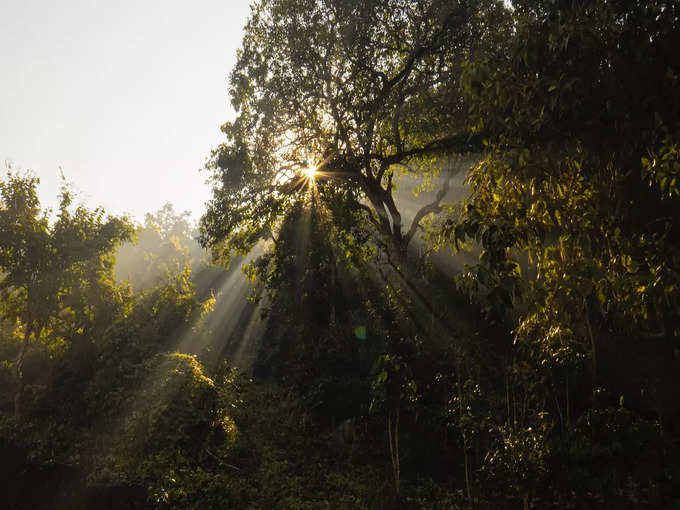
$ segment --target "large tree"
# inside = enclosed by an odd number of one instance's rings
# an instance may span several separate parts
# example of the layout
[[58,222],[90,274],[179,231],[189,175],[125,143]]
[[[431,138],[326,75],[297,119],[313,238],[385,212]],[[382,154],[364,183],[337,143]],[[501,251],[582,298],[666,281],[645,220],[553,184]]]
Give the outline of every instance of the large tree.
[[230,97],[238,116],[222,127],[227,140],[215,150],[208,166],[214,177],[213,198],[202,221],[202,241],[217,257],[227,260],[233,251],[247,252],[263,233],[271,232],[292,203],[314,186],[323,197],[323,186],[331,185],[346,192],[345,206],[362,209],[393,260],[402,261],[423,217],[439,210],[449,179],[433,201],[421,208],[407,226],[392,196],[399,171],[409,168],[420,173],[439,173],[449,153],[465,153],[476,148],[478,140],[466,130],[458,80],[463,62],[475,53],[500,47],[492,41],[506,30],[504,6],[493,0],[465,2],[430,0],[341,1],[337,0],[263,0],[255,3],[231,78]]
[[[677,220],[680,201],[680,61],[677,50],[680,44],[680,8],[677,2],[556,2],[514,1],[515,31],[503,58],[480,60],[467,67],[462,79],[474,131],[484,132],[490,150],[470,174],[471,194],[462,223],[451,222],[452,236],[457,242],[473,234],[484,247],[477,269],[467,281],[473,294],[492,301],[492,308],[512,310],[518,344],[534,354],[550,379],[566,367],[588,362],[591,380],[625,394],[654,395],[654,404],[667,431],[677,430],[677,353],[680,348],[680,231]],[[535,265],[530,278],[523,278],[513,257],[520,251],[526,252]],[[564,395],[565,414],[569,413],[569,394]]]

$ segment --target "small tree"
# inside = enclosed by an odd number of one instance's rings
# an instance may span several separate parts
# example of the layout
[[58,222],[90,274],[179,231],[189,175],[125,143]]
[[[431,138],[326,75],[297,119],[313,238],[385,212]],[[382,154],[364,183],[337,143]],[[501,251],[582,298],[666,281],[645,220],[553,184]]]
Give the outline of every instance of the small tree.
[[[40,180],[29,175],[22,176],[9,172],[0,185],[0,293],[2,318],[12,324],[18,324],[23,331],[21,345],[13,366],[20,386],[15,398],[15,413],[19,414],[24,384],[22,380],[22,367],[25,355],[31,341],[45,340],[58,334],[89,335],[91,327],[96,323],[97,304],[105,305],[116,291],[113,285],[113,248],[132,235],[132,228],[127,220],[104,215],[103,209],[88,210],[81,205],[71,210],[72,194],[66,185],[62,189],[59,212],[53,224],[49,220],[49,211],[41,209],[36,189]],[[105,286],[108,292],[100,292]]]
[[207,258],[206,254],[195,239],[197,232],[191,220],[189,211],[176,212],[172,204],[168,202],[156,212],[146,214],[144,224],[139,226],[136,231],[136,242],[123,245],[118,251],[115,272],[118,281],[126,280],[131,284],[136,293],[161,283],[165,277],[177,275],[188,265],[194,272]]
[[385,353],[377,359],[375,368],[376,374],[373,384],[371,410],[381,409],[385,412],[389,450],[393,473],[393,479],[395,486],[395,491],[399,494],[401,485],[401,461],[399,443],[401,412],[412,408],[418,399],[418,388],[406,360],[401,355],[394,353]]

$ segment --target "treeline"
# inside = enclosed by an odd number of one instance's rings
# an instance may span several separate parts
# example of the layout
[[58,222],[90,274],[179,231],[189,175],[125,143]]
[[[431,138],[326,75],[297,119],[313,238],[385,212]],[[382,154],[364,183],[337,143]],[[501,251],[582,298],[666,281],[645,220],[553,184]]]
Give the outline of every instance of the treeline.
[[[128,221],[74,206],[67,189],[53,222],[40,211],[33,178],[10,174],[3,182],[0,208],[1,332],[0,449],[9,508],[100,507],[102,498],[113,508],[602,508],[673,508],[680,503],[680,235],[676,219],[680,204],[680,6],[675,2],[626,2],[389,0],[378,2],[319,0],[264,0],[254,4],[229,87],[237,118],[221,127],[226,137],[206,166],[213,176],[213,196],[197,231],[168,205],[137,229],[139,244],[118,249],[120,264],[114,272],[114,252],[136,232]],[[463,172],[467,183],[466,199],[451,201],[455,178]],[[230,273],[209,266],[194,236]],[[241,259],[253,288],[235,284]],[[420,198],[396,190],[412,187],[415,178]]]

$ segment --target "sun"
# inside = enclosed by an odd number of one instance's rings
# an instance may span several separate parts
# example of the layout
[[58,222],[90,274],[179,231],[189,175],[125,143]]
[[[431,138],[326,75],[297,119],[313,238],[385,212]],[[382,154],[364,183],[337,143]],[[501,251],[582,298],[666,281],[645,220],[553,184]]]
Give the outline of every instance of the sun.
[[312,180],[315,179],[319,172],[318,171],[318,167],[314,165],[308,164],[301,168],[301,170],[302,174],[308,179]]

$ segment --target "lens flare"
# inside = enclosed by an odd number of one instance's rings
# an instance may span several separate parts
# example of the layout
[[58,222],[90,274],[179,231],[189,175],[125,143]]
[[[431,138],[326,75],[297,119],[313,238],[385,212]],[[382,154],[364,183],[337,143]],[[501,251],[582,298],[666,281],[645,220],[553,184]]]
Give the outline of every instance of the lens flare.
[[319,172],[318,171],[317,166],[311,165],[307,165],[302,168],[302,173],[306,178],[311,180],[315,179]]

